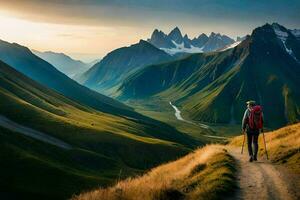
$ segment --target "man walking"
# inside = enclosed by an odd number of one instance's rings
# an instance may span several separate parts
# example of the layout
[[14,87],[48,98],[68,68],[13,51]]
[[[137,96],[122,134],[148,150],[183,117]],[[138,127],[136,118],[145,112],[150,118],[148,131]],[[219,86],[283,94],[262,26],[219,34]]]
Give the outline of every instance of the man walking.
[[[249,160],[250,162],[255,161],[257,161],[258,145],[258,139],[260,131],[264,132],[263,131],[263,115],[261,106],[257,105],[255,101],[251,100],[246,102],[247,106],[247,108],[244,114],[242,122],[242,129],[244,134],[246,130],[247,136],[247,140],[249,156],[250,156]],[[253,150],[252,143],[254,147],[254,152]]]

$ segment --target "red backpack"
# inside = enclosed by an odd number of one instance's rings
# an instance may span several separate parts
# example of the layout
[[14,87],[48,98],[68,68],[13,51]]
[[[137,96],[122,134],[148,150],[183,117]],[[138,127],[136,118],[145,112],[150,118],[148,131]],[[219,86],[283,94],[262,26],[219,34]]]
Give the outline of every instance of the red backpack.
[[253,109],[250,110],[249,121],[249,127],[252,129],[262,129],[263,127],[263,120],[262,111],[262,107],[258,105],[255,106],[251,108]]

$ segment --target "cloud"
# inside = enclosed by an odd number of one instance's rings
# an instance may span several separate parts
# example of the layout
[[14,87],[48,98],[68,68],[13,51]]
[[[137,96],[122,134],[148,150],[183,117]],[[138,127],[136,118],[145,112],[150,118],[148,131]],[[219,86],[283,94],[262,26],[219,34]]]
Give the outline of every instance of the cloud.
[[290,25],[300,25],[299,19],[300,2],[296,0],[290,0],[289,2],[277,0],[273,0],[271,4],[269,0],[254,1],[250,0],[237,1],[235,0],[142,0],[87,0],[83,1],[77,0],[51,0],[47,1],[41,0],[0,0],[2,9],[7,9],[13,12],[22,18],[26,18],[35,21],[41,21],[49,23],[54,23],[77,24],[91,26],[101,25],[120,26],[148,26],[160,22],[165,24],[176,23],[185,23],[188,21],[195,24],[197,21],[208,22],[212,21],[222,23],[225,21],[230,21],[239,24],[243,21],[246,23],[253,23],[256,21],[264,21],[268,20],[275,21],[280,21]]

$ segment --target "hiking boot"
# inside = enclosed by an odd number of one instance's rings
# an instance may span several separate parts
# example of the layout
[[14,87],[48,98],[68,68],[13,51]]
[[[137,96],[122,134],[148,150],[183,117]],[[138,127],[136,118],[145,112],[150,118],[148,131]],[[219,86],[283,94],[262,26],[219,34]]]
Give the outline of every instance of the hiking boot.
[[253,161],[253,157],[251,156],[249,160],[249,162],[252,162]]
[[256,161],[257,161],[257,157],[254,157],[253,160]]

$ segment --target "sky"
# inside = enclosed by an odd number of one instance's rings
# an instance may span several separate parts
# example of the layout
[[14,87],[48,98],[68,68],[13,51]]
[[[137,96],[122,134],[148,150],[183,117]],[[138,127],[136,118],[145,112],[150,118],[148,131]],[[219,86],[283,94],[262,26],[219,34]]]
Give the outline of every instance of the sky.
[[0,39],[21,44],[35,50],[61,52],[86,62],[101,58],[114,49],[136,43],[141,39],[148,39],[155,28],[159,29],[167,33],[178,25],[183,34],[187,33],[190,38],[196,37],[202,33],[220,32],[234,38],[251,33],[253,29],[266,23],[277,22],[291,29],[300,28],[300,0],[294,0],[83,0],[8,0],[0,0]]

